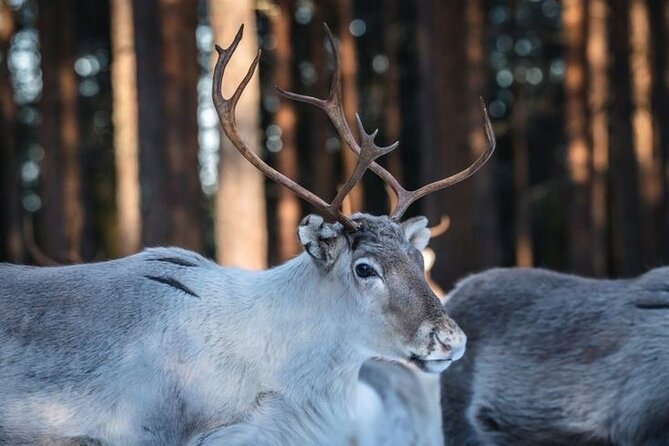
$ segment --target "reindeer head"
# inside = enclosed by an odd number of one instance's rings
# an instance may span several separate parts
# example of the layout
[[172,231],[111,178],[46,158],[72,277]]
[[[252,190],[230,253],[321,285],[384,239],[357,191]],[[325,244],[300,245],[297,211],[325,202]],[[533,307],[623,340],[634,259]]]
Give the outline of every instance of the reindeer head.
[[[332,201],[328,203],[266,164],[247,145],[238,134],[235,121],[235,108],[258,63],[260,50],[242,81],[230,99],[224,98],[221,91],[224,70],[242,37],[243,25],[227,50],[216,46],[219,57],[214,71],[213,98],[223,130],[242,155],[266,175],[291,190],[314,206],[335,223],[326,223],[321,216],[308,215],[298,228],[298,236],[305,250],[322,271],[332,277],[355,306],[355,314],[360,318],[362,346],[372,356],[381,356],[393,359],[407,359],[426,371],[441,372],[454,360],[459,359],[464,352],[466,337],[459,327],[446,314],[424,278],[423,258],[420,252],[428,243],[427,219],[419,217],[400,223],[400,219],[411,203],[428,194],[461,181],[476,172],[490,158],[495,146],[494,133],[485,108],[482,104],[487,143],[486,150],[465,170],[412,191],[404,189],[393,176],[375,162],[377,158],[395,149],[398,143],[383,147],[376,145],[375,138],[378,131],[368,134],[356,114],[360,144],[354,137],[343,112],[338,53],[332,35],[326,25],[328,40],[335,58],[335,68],[329,98],[321,99],[279,90],[285,97],[317,106],[327,114],[340,136],[359,157],[354,171]],[[365,214],[344,215],[340,209],[343,200],[368,168],[381,177],[395,194],[398,201],[390,215],[378,217]]]

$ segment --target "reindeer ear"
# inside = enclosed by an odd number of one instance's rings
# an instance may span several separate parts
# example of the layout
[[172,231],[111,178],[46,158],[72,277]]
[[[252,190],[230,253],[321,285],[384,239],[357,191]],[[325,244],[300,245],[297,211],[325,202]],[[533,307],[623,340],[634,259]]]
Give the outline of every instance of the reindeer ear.
[[407,240],[417,249],[421,251],[427,246],[430,238],[430,231],[427,226],[428,222],[427,217],[419,216],[408,219],[400,224]]
[[342,241],[341,235],[343,227],[340,223],[326,223],[321,216],[311,214],[305,217],[301,222],[297,230],[298,238],[304,249],[313,259],[327,270],[334,264],[339,254]]

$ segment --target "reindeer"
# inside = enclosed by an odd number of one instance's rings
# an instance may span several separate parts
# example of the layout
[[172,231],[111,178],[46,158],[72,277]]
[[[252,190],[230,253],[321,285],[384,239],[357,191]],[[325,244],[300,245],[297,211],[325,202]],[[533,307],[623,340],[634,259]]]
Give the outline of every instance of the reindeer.
[[449,295],[445,308],[468,334],[468,355],[442,375],[442,397],[444,432],[448,445],[466,446],[483,445],[508,446],[669,446],[669,278],[669,267],[652,270],[638,278],[625,280],[594,280],[537,269],[493,269],[462,280]]
[[[374,359],[365,362],[360,370],[357,398],[357,415],[348,434],[352,446],[443,446],[444,441],[442,429],[439,374],[424,374],[410,364]],[[422,250],[424,261],[425,278],[430,287],[440,300],[444,294],[440,287],[431,279],[430,272],[435,260],[435,253],[428,247]],[[429,228],[431,240],[447,231],[450,224],[450,218],[443,215],[438,225]]]
[[[407,360],[428,372],[439,373],[464,354],[466,336],[449,317],[424,280],[420,251],[430,238],[424,216],[398,222],[408,206],[422,196],[451,185],[474,173],[491,156],[495,143],[490,122],[483,108],[488,145],[482,155],[464,171],[409,192],[373,160],[396,147],[378,147],[357,118],[359,144],[343,116],[338,55],[330,30],[326,30],[336,63],[329,99],[324,100],[283,91],[283,95],[324,109],[342,138],[359,155],[355,171],[329,204],[264,163],[237,134],[234,108],[257,67],[260,51],[232,97],[225,99],[220,92],[224,70],[242,37],[243,26],[227,50],[216,46],[218,57],[214,72],[213,95],[222,128],[235,147],[259,170],[309,202],[325,216],[307,215],[296,231],[304,253],[273,269],[256,272],[221,267],[195,253],[176,248],[152,248],[126,258],[99,263],[58,267],[1,266],[0,276],[0,444],[76,444],[83,441],[103,445],[315,445],[338,444],[339,431],[353,417],[358,375],[363,362],[372,357]],[[390,216],[344,215],[338,207],[368,167],[390,183],[399,200]]]

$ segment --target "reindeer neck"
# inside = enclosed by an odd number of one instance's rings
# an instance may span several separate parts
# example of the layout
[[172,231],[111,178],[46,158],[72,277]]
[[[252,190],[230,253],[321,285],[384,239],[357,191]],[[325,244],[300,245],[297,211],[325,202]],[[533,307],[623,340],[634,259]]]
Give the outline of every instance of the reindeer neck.
[[257,285],[263,287],[263,301],[266,306],[268,326],[266,344],[267,356],[277,362],[276,372],[281,385],[291,388],[291,394],[302,396],[306,399],[321,398],[348,402],[353,401],[359,369],[366,358],[356,346],[358,328],[349,304],[350,298],[342,294],[346,288],[336,282],[332,276],[322,273],[307,254],[303,254],[278,267],[261,273]]

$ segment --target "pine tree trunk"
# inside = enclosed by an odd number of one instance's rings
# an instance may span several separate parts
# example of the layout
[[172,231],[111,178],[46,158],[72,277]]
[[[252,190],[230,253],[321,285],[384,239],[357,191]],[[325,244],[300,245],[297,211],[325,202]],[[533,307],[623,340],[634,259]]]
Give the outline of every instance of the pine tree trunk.
[[197,57],[197,46],[195,33],[198,23],[198,0],[160,0],[163,73],[163,88],[164,120],[162,130],[165,134],[165,147],[169,177],[168,191],[170,199],[169,215],[170,229],[170,243],[179,246],[201,252],[203,248],[204,218],[204,197],[200,187],[198,161],[197,87],[199,72]]
[[127,255],[139,251],[141,244],[141,229],[138,142],[137,78],[132,7],[132,0],[111,0],[111,39],[113,63],[111,67],[112,81],[114,137],[114,148],[116,171],[116,193],[118,232],[118,249],[120,255]]
[[[250,164],[246,161],[223,135],[221,141],[219,186],[215,208],[215,231],[217,259],[220,263],[254,269],[263,269],[267,262],[267,240],[266,217],[263,176]],[[258,47],[256,34],[254,2],[250,0],[209,0],[210,16],[215,42],[226,48],[233,39],[241,23],[245,25],[244,36],[226,69],[223,92],[228,96],[236,89],[256,54]],[[238,104],[236,112],[236,123],[241,136],[251,148],[261,153],[259,134],[259,115],[260,93],[257,73],[246,88]]]
[[634,151],[639,174],[639,189],[641,202],[640,211],[642,246],[641,244],[643,266],[661,266],[663,238],[660,221],[662,214],[662,157],[655,140],[655,119],[652,113],[652,84],[657,81],[653,79],[651,65],[651,55],[652,45],[650,33],[650,21],[647,0],[631,0],[629,18],[630,36],[630,63],[632,86],[632,100],[633,104],[632,121]]
[[[422,151],[424,170],[430,174],[424,176],[423,181],[430,181],[450,175],[469,166],[485,147],[485,142],[482,117],[478,97],[484,95],[484,72],[485,60],[482,31],[485,18],[483,4],[480,0],[458,1],[436,3],[437,12],[428,15],[424,20],[433,20],[434,33],[425,37],[431,41],[432,49],[430,54],[436,62],[434,67],[424,66],[421,84],[434,83],[436,90],[430,90],[428,85],[422,85],[428,93],[423,93],[425,108],[431,102],[436,102],[437,109],[427,114],[426,119],[435,119],[438,126],[434,141],[425,144]],[[439,284],[448,288],[458,279],[469,273],[497,263],[499,256],[499,243],[496,231],[496,212],[491,180],[493,168],[492,162],[472,177],[447,190],[438,192],[427,198],[432,223],[436,224],[443,215],[449,215],[452,223],[447,233],[431,242],[437,256],[432,275]]]
[[[275,53],[275,83],[285,89],[292,91],[294,87],[292,79],[292,45],[291,20],[294,3],[290,0],[281,0],[279,4],[280,12],[273,17],[273,33],[277,41]],[[280,262],[294,257],[300,249],[295,233],[301,214],[300,203],[294,193],[284,187],[279,187],[279,195],[277,209],[278,254]],[[281,135],[282,147],[278,155],[278,170],[292,179],[298,180],[299,167],[297,155],[296,122],[295,102],[283,99],[281,102],[274,118],[275,124],[281,128]]]
[[[349,25],[353,19],[353,0],[338,0],[336,4],[339,27],[338,35],[339,39],[339,48],[341,64],[341,73],[344,114],[350,126],[355,124],[355,113],[359,113],[359,102],[357,88],[357,54],[354,37],[349,30]],[[349,193],[347,197],[351,212],[356,212],[364,210],[364,193],[362,184],[358,183]],[[345,176],[346,179],[353,173],[358,157],[342,142],[342,152]]]
[[568,252],[569,266],[571,270],[590,275],[594,273],[591,242],[594,236],[591,218],[592,201],[590,194],[592,183],[591,173],[592,155],[588,138],[588,108],[586,64],[586,51],[588,4],[579,0],[564,0],[562,14],[566,44],[565,103],[565,117],[567,144],[567,168],[570,184],[570,198],[568,202]]
[[[309,171],[315,193],[327,201],[331,200],[336,194],[337,181],[344,181],[337,176],[337,162],[341,157],[334,158],[340,153],[333,153],[327,150],[327,142],[330,132],[331,125],[325,114],[314,110],[309,106],[302,105],[297,109],[300,113],[300,120],[307,124],[302,127],[308,134],[308,144],[305,144],[311,159]],[[325,19],[322,8],[315,9],[316,14],[309,27],[308,47],[309,51],[308,57],[318,74],[311,94],[323,98],[329,94],[329,82],[330,75],[329,70],[328,57],[325,47],[324,31],[322,24]],[[340,150],[349,150],[345,146]]]
[[669,134],[669,84],[669,44],[669,3],[664,0],[649,0],[650,33],[652,37],[653,73],[653,91],[651,95],[653,112],[657,124],[654,129],[655,152],[660,155],[659,163],[664,172],[662,188],[662,203],[661,214],[657,216],[658,220],[664,222],[658,235],[658,247],[662,246],[663,254],[662,263],[669,263],[669,172]]
[[2,59],[0,67],[0,173],[2,192],[0,196],[0,207],[3,211],[0,220],[0,259],[15,262],[24,262],[25,249],[22,234],[22,218],[19,149],[17,142],[15,115],[16,108],[13,100],[13,96],[6,56],[8,51],[10,38],[13,31],[13,17],[8,5],[3,1],[0,5],[0,52]]
[[160,31],[161,22],[158,0],[132,0],[132,11],[137,73],[136,77],[139,148],[139,164],[141,224],[141,237],[143,245],[148,246],[168,244],[170,239],[170,207],[171,199],[169,191],[168,162],[166,150],[163,91],[164,91],[162,65],[163,44]]
[[609,86],[608,77],[608,50],[607,33],[608,7],[605,0],[591,0],[588,6],[588,32],[586,46],[586,58],[588,65],[588,102],[590,107],[589,122],[589,136],[592,147],[591,211],[592,225],[592,238],[590,242],[592,254],[592,273],[597,276],[605,276],[608,271],[608,239],[609,235],[608,214],[608,170],[609,166],[608,103]]
[[45,151],[41,181],[43,202],[41,227],[43,236],[43,250],[47,256],[59,261],[71,262],[80,260],[84,221],[84,210],[81,197],[82,182],[80,157],[77,80],[74,72],[75,50],[75,9],[73,0],[58,2],[44,0],[38,2],[39,12],[39,27],[43,80],[42,98],[40,102],[42,121],[40,129],[40,142]]
[[136,59],[137,110],[139,135],[139,175],[141,187],[141,200],[142,244],[147,245],[176,245],[199,251],[203,250],[203,197],[199,186],[197,129],[197,90],[198,72],[195,33],[197,25],[197,0],[175,2],[167,0],[133,0],[132,10]]
[[629,0],[611,0],[610,5],[610,15],[609,38],[612,61],[610,74],[611,84],[616,86],[610,92],[612,101],[610,131],[610,156],[613,254],[614,264],[613,274],[629,276],[639,273],[643,268],[641,252],[641,234],[638,177],[637,163],[635,157],[632,124],[631,119],[633,110],[629,50]]

